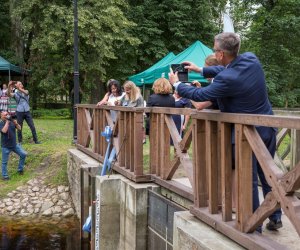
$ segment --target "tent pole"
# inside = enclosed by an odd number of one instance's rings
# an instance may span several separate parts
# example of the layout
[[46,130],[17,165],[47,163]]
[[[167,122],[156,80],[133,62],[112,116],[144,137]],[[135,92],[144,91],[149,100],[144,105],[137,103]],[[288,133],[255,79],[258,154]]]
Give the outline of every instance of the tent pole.
[[143,84],[143,98],[145,101],[145,84]]
[[11,77],[10,68],[9,71],[9,81],[11,81]]

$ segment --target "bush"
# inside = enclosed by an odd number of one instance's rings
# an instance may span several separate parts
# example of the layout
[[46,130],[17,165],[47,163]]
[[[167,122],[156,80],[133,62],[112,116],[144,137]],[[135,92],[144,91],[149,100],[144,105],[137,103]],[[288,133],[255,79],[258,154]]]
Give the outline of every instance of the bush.
[[65,108],[63,109],[40,109],[34,110],[33,109],[32,114],[34,118],[51,119],[70,119],[71,117],[71,113],[70,109]]

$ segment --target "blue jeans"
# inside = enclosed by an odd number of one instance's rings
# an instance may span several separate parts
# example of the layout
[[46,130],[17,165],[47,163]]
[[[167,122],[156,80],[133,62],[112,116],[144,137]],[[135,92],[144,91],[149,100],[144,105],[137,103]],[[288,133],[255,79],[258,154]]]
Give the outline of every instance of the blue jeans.
[[20,158],[18,168],[18,172],[23,171],[25,161],[27,154],[20,145],[17,144],[14,148],[8,148],[2,147],[2,175],[4,178],[8,177],[7,169],[7,165],[9,157],[10,152],[12,151],[21,157]]

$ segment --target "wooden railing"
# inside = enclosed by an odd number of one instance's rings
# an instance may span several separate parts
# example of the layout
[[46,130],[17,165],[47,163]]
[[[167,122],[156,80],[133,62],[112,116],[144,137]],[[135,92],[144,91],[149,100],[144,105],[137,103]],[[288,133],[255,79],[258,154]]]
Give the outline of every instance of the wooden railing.
[[[290,162],[288,168],[281,169],[269,153],[257,132],[255,126],[277,127],[281,129],[278,135],[277,148],[283,140],[279,139],[284,135],[289,135],[288,131],[292,129],[296,136],[300,128],[300,117],[291,117],[235,114],[221,113],[217,111],[197,111],[189,109],[157,108],[96,107],[92,105],[78,105],[78,140],[77,147],[102,162],[108,145],[100,134],[108,124],[113,130],[113,145],[118,153],[116,161],[113,165],[113,169],[130,179],[138,182],[153,181],[194,201],[190,211],[200,219],[247,248],[278,248],[278,245],[254,234],[244,234],[252,232],[280,205],[300,236],[300,202],[294,192],[300,188],[300,162]],[[253,152],[258,160],[272,190],[254,214],[252,211],[252,156]],[[191,114],[192,121],[183,138],[180,137],[172,118],[173,114]],[[232,126],[234,126],[236,183],[237,197],[236,212],[234,217],[232,211],[232,135]],[[143,149],[142,138],[144,111],[150,115],[150,151],[148,155]],[[184,185],[172,178],[180,165],[184,169],[191,186]],[[118,111],[117,119],[113,122],[111,116],[111,111]],[[143,166],[143,160],[146,156],[150,158],[148,165]],[[286,157],[286,153],[276,153],[282,163],[282,158]],[[170,147],[170,137],[173,141],[174,147]],[[297,144],[294,152],[298,152],[298,148]],[[293,160],[300,156],[293,156]],[[300,141],[292,138],[291,141]]]

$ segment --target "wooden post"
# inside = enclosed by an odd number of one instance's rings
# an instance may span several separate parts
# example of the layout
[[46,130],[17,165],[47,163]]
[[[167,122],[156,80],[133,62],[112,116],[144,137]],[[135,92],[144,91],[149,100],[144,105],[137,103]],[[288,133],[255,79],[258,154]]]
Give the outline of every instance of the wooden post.
[[291,166],[294,167],[300,160],[300,130],[292,129],[291,132],[291,157],[292,155],[291,162]]
[[222,201],[222,215],[223,221],[228,221],[232,220],[232,191],[231,193],[232,185],[232,153],[231,130],[231,124],[227,123],[222,123],[220,124],[221,132],[221,179]]
[[253,183],[252,176],[252,150],[244,134],[243,129],[244,126],[236,123],[235,128],[235,138],[236,146],[235,144],[236,160],[236,166],[235,164],[237,179],[237,189],[236,187],[237,195],[237,217],[236,224],[237,222],[237,227],[240,231],[245,232],[246,223],[252,214],[252,205],[253,201],[252,194],[252,181]]
[[134,173],[137,177],[138,176],[143,174],[143,112],[135,112],[134,115]]
[[206,132],[205,121],[201,120],[194,119],[193,124],[193,158],[194,180],[194,203],[196,207],[207,207],[207,193],[206,162],[206,154],[205,139],[206,141],[205,132]]
[[208,193],[209,211],[213,214],[218,213],[218,143],[217,122],[210,121],[206,121],[206,168],[208,172]]

